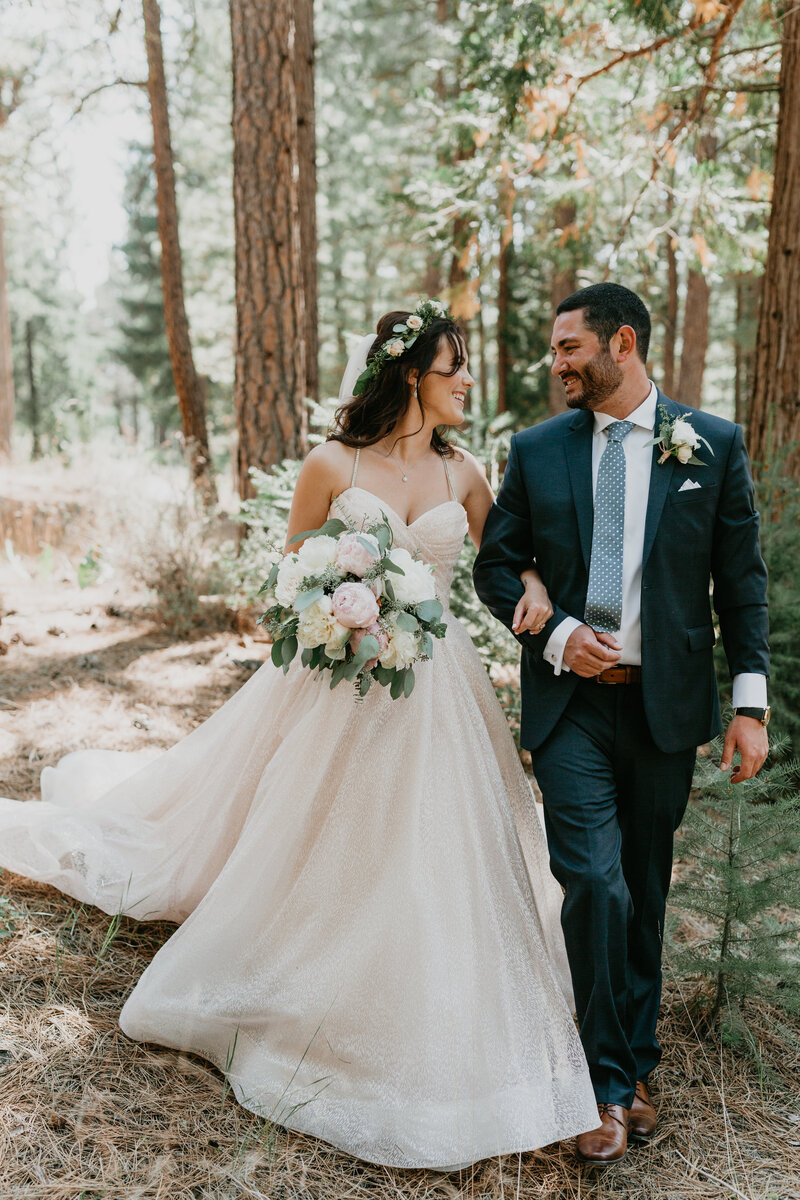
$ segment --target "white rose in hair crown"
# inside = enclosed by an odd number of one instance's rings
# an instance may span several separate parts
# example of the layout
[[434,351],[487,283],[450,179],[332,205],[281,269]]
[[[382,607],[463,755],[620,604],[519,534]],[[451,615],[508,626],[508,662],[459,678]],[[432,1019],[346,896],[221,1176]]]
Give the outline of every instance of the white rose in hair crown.
[[658,445],[662,451],[657,463],[662,464],[671,457],[675,457],[682,464],[701,466],[708,465],[705,461],[697,457],[694,452],[702,443],[713,456],[714,452],[708,441],[697,433],[688,416],[680,416],[671,420],[664,406],[660,405],[661,422],[658,434],[646,445],[650,446]]
[[261,591],[269,596],[270,606],[257,622],[268,628],[273,638],[272,663],[286,671],[300,648],[302,665],[312,670],[331,672],[331,689],[345,679],[355,684],[357,699],[365,696],[373,681],[390,688],[391,698],[409,697],[415,684],[413,665],[433,656],[433,639],[445,636],[446,626],[441,619],[444,608],[436,597],[433,567],[400,548],[393,548],[391,527],[384,513],[381,522],[359,531],[336,519],[328,520],[320,529],[307,531],[291,540],[304,544],[275,563]]

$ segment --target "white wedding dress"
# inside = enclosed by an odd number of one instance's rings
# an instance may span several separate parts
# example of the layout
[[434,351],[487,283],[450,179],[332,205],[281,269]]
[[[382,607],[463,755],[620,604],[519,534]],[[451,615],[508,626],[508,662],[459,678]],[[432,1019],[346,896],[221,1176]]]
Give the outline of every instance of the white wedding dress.
[[[363,701],[294,663],[286,676],[268,662],[211,718],[168,751],[145,755],[100,751],[75,752],[42,773],[42,802],[0,801],[0,864],[109,912],[182,923],[141,977],[121,1012],[120,1026],[131,1038],[197,1053],[226,1073],[239,1103],[289,1128],[315,1135],[359,1158],[400,1167],[448,1167],[542,1146],[597,1126],[597,1107],[568,1001],[568,971],[559,923],[560,891],[549,873],[545,838],[501,708],[465,629],[445,610],[447,637],[435,643],[434,660],[418,665],[415,693],[397,702],[375,685]],[[360,526],[387,511],[397,544],[435,563],[438,595],[445,601],[466,530],[466,511],[453,498],[407,525],[373,494],[353,485],[337,498],[331,512]]]

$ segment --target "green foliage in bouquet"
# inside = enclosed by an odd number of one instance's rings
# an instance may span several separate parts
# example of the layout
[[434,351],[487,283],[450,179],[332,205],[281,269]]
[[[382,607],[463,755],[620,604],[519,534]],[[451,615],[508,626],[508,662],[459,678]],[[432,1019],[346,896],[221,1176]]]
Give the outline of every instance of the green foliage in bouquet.
[[679,978],[693,977],[701,982],[696,1002],[710,1025],[717,1025],[728,1042],[749,1043],[743,1002],[764,999],[794,1015],[800,1015],[800,763],[790,757],[787,738],[774,739],[767,764],[754,780],[735,785],[718,768],[723,739],[713,742],[709,756],[698,758],[693,793],[677,843],[678,876],[672,888],[667,930],[670,948],[667,959]]
[[[411,636],[411,660],[432,658],[435,639],[445,637],[447,625],[442,622],[443,605],[432,595],[410,601],[397,596],[392,577],[405,576],[407,571],[392,558],[393,532],[385,513],[381,521],[359,530],[336,518],[328,519],[321,528],[302,532],[291,539],[290,546],[320,538],[338,539],[348,534],[371,564],[356,575],[332,563],[304,575],[301,559],[291,565],[302,578],[290,604],[280,592],[281,574],[289,559],[275,561],[261,590],[273,601],[257,622],[269,630],[273,643],[271,655],[273,663],[286,672],[300,649],[302,616],[326,597],[332,597],[334,613],[330,620],[337,632],[327,632],[319,644],[305,646],[301,653],[302,666],[312,670],[331,672],[331,689],[345,680],[355,684],[359,698],[366,695],[373,681],[389,688],[392,699],[410,696],[416,683],[412,662],[406,656],[400,665],[389,665],[377,659],[391,646],[391,638],[401,632]],[[349,626],[334,621],[338,590],[348,583],[368,599],[377,615],[363,622],[358,616]],[[353,634],[361,634],[357,646],[352,644]],[[414,565],[405,551],[408,570]],[[376,587],[380,599],[373,598],[372,587]],[[432,592],[432,576],[427,580]]]

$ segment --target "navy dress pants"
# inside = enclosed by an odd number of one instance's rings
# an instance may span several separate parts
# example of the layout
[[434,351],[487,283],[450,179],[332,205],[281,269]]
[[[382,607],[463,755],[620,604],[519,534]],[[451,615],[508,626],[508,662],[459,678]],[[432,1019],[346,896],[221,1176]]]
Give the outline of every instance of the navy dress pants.
[[661,997],[661,958],[665,910],[671,875],[674,835],[688,802],[696,749],[667,754],[657,749],[645,720],[640,684],[607,685],[581,679],[562,717],[544,743],[532,753],[534,770],[542,792],[552,871],[565,890],[562,921],[574,989],[579,1027],[598,1101],[631,1106],[637,1079],[645,1080],[661,1058],[655,1029]]

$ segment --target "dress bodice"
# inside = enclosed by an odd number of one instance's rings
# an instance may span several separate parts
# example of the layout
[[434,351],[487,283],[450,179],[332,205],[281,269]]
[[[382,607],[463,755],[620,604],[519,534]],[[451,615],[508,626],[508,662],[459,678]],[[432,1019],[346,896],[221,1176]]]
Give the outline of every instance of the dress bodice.
[[466,511],[459,501],[449,500],[437,505],[423,513],[410,524],[406,524],[388,504],[373,493],[355,485],[346,489],[334,498],[329,515],[337,516],[360,529],[379,520],[385,514],[391,527],[396,545],[434,565],[437,596],[447,607],[454,568],[467,533],[468,525]]

